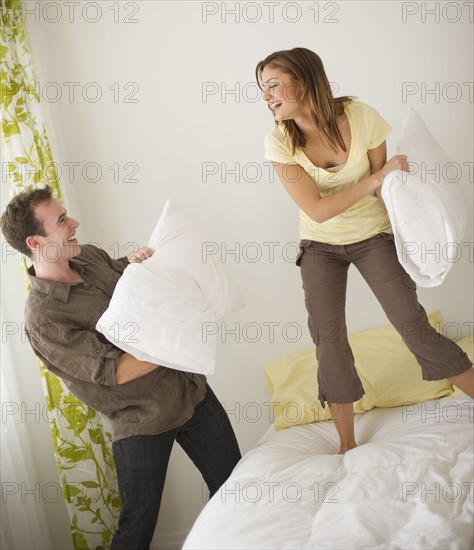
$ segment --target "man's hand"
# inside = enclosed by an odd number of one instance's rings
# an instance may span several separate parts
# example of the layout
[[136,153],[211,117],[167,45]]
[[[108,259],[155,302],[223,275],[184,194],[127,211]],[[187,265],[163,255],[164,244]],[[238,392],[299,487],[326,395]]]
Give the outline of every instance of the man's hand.
[[154,250],[148,247],[141,247],[135,252],[130,254],[127,258],[130,263],[140,263],[146,259],[152,256],[154,252]]
[[122,384],[134,380],[151,372],[161,366],[145,361],[141,361],[137,359],[130,354],[126,352],[119,356],[116,374],[116,380],[117,384]]

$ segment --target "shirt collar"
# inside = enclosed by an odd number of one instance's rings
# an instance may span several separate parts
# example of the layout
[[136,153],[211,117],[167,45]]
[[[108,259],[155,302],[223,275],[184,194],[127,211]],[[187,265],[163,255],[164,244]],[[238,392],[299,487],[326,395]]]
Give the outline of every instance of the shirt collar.
[[[43,279],[36,277],[33,264],[28,270],[28,276],[32,289],[60,300],[64,302],[68,302],[69,291],[72,284],[67,282],[57,281],[47,279]],[[69,264],[77,270],[82,276],[84,271],[83,265],[84,267],[88,263],[77,258],[69,260]]]

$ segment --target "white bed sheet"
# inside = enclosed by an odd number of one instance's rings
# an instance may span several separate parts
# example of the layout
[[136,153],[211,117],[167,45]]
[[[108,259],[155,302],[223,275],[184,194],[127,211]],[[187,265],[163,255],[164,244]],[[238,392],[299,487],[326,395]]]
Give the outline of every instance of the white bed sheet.
[[422,549],[470,549],[474,547],[474,463],[473,450],[474,428],[474,402],[466,397],[444,398],[404,407],[372,410],[355,416],[356,439],[359,446],[344,455],[335,454],[339,446],[335,426],[331,421],[294,427],[277,432],[271,427],[257,445],[243,457],[226,483],[202,511],[185,542],[183,549],[268,549],[287,548],[340,549],[359,548]]

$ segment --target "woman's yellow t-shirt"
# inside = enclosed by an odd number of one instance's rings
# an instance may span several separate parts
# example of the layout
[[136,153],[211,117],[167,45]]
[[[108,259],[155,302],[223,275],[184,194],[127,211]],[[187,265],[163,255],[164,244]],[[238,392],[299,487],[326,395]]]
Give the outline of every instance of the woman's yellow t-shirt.
[[[339,171],[333,172],[314,166],[301,149],[296,150],[295,155],[291,155],[291,147],[289,141],[285,136],[283,123],[276,125],[265,137],[265,158],[271,161],[286,164],[299,164],[310,175],[322,197],[333,194],[354,184],[370,175],[370,167],[367,151],[376,147],[383,143],[391,132],[391,128],[375,109],[361,102],[353,101],[345,106],[345,112],[351,129],[351,145],[347,161]],[[339,245],[348,244],[369,238],[381,232],[392,232],[390,222],[383,202],[374,194],[369,194],[346,211],[322,223],[315,222],[300,209],[299,238]]]

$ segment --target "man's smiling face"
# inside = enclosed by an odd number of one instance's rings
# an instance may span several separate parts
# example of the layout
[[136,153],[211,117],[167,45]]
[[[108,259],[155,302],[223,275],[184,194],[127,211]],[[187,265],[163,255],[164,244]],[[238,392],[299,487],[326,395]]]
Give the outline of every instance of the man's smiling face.
[[43,226],[45,236],[34,236],[40,249],[35,249],[37,253],[41,253],[41,258],[47,261],[57,261],[61,258],[70,259],[80,254],[81,250],[77,239],[75,235],[80,223],[68,216],[64,207],[56,198],[52,198],[49,202],[42,202],[35,207],[35,214],[36,218]]

